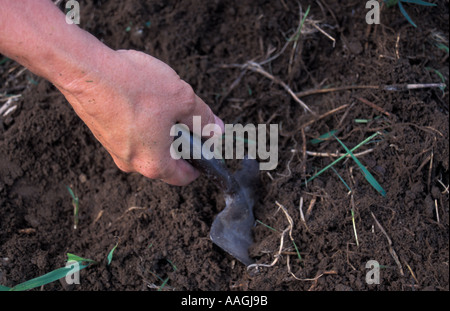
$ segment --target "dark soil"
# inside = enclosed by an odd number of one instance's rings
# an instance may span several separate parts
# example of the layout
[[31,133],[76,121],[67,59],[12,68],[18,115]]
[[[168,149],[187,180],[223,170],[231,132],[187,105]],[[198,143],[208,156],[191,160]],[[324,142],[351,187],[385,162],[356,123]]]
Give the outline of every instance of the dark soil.
[[[318,116],[331,112],[322,119],[304,111],[280,85],[256,72],[247,71],[234,88],[230,88],[242,72],[239,68],[225,68],[227,64],[242,64],[249,60],[259,62],[280,51],[299,24],[298,1],[101,1],[81,0],[81,26],[115,49],[138,49],[159,58],[173,67],[226,123],[272,123],[280,125],[279,164],[275,171],[262,172],[255,213],[257,220],[251,254],[259,264],[269,264],[277,258],[273,266],[249,270],[212,243],[209,237],[210,224],[225,205],[222,192],[204,176],[187,187],[180,188],[119,171],[109,156],[59,92],[49,83],[8,60],[0,66],[0,94],[22,94],[15,111],[0,118],[0,285],[12,286],[65,265],[67,252],[100,262],[81,271],[81,284],[69,287],[58,281],[45,286],[43,290],[157,290],[169,278],[162,290],[449,290],[449,194],[449,118],[448,89],[430,88],[401,91],[388,91],[376,89],[350,89],[301,97]],[[448,81],[449,73],[448,53],[436,46],[441,40],[448,47],[449,1],[436,1],[437,7],[405,5],[418,28],[411,26],[397,8],[381,8],[381,25],[367,25],[365,1],[320,1],[301,1],[303,12],[311,5],[308,17],[335,39],[335,43],[306,22],[294,54],[292,42],[281,56],[262,67],[286,83],[295,92],[329,87],[442,82],[435,69]],[[332,130],[349,147],[353,147],[377,131],[383,134],[356,152],[374,149],[359,158],[387,192],[384,198],[366,180],[352,159],[341,161],[305,186],[304,181],[333,160],[329,157],[314,156],[304,152],[345,152],[334,138],[313,146],[309,140]],[[282,233],[288,226],[287,218],[276,202],[284,206],[294,222],[292,237],[301,255],[301,262],[287,232],[281,254],[277,257]],[[376,260],[381,266],[379,286],[366,284],[366,262]],[[80,199],[79,228],[74,231],[71,198],[65,186],[70,186]],[[106,255],[118,241],[112,262],[107,266]],[[301,219],[299,205],[302,198],[305,223]],[[351,195],[339,177],[343,178],[352,190]],[[359,98],[369,101],[379,108],[364,104]],[[368,119],[369,123],[357,123],[354,119]],[[356,241],[352,218],[352,208],[357,236]]]

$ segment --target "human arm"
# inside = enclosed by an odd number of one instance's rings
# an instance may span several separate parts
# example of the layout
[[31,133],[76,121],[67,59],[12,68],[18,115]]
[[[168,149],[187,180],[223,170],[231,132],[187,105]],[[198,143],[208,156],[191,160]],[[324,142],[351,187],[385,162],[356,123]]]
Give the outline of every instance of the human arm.
[[0,0],[0,52],[26,67],[34,73],[52,82],[64,95],[75,111],[110,154],[118,167],[126,172],[137,172],[149,178],[160,179],[170,184],[179,185],[186,185],[198,177],[199,173],[184,160],[173,160],[170,155],[170,129],[173,124],[180,122],[192,127],[192,115],[201,116],[202,124],[215,123],[223,128],[223,122],[213,114],[211,110],[194,92],[190,86],[180,78],[172,68],[152,56],[137,51],[113,50],[102,43],[96,38],[76,25],[66,23],[64,14],[49,0]]

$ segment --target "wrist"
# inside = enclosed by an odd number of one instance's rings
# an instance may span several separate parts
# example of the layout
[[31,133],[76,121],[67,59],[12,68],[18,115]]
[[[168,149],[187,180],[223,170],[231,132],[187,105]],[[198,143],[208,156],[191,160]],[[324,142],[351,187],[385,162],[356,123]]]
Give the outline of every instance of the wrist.
[[0,52],[24,66],[37,75],[46,79],[62,90],[66,90],[75,85],[74,81],[78,80],[101,67],[111,56],[113,51],[107,47],[92,35],[73,24],[67,24],[64,13],[50,1],[23,0],[25,1],[5,0],[0,11]]
[[64,49],[53,51],[51,56],[48,60],[48,65],[45,69],[45,78],[51,82],[59,89],[63,92],[76,95],[86,89],[91,85],[103,78],[105,74],[105,69],[110,67],[114,62],[115,52],[86,32],[82,34],[81,38],[73,41],[71,45],[67,45]]

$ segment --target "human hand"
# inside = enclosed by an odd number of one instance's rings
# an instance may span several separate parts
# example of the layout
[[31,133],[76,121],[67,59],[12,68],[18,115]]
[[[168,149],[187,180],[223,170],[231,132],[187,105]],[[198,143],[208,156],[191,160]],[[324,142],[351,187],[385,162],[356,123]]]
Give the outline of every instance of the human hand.
[[153,57],[138,51],[128,50],[118,50],[102,57],[102,63],[92,72],[81,72],[79,76],[64,85],[56,85],[61,91],[79,116],[110,154],[118,167],[125,172],[137,172],[149,178],[162,180],[173,185],[187,185],[199,176],[199,172],[184,160],[174,160],[170,155],[170,146],[174,139],[170,135],[170,128],[177,122],[185,124],[192,130],[193,116],[201,116],[202,126],[210,123],[219,125],[223,131],[224,126],[222,120],[215,116],[209,107],[195,94],[190,85],[180,79],[174,70],[164,63]]

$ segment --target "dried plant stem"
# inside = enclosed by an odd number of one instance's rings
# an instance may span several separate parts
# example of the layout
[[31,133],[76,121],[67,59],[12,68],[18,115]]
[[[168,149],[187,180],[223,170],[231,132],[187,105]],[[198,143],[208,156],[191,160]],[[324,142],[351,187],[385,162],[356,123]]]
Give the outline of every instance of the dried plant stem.
[[359,246],[359,242],[356,228],[355,217],[355,208],[354,197],[352,193],[351,196],[351,208],[352,220],[354,235],[355,235],[356,245]]
[[306,217],[307,219],[310,215],[317,199],[317,197],[318,196],[314,195],[310,202],[309,206],[306,212]]
[[348,107],[349,105],[350,104],[345,104],[341,106],[340,106],[329,111],[305,123],[300,127],[304,129],[317,121],[329,116],[339,111]]
[[371,214],[377,225],[381,231],[385,236],[388,242],[389,246],[389,252],[393,258],[397,265],[399,269],[401,275],[404,276],[404,273],[399,259],[397,254],[393,248],[392,243],[392,241],[388,235],[385,230],[379,222],[373,213],[372,211]]
[[445,83],[430,83],[426,84],[410,84],[388,85],[362,85],[344,86],[331,88],[319,89],[315,89],[303,91],[295,93],[296,96],[301,98],[302,97],[319,94],[341,91],[356,89],[370,89],[390,91],[402,91],[415,89],[432,88],[441,88],[445,87]]
[[391,114],[375,104],[363,98],[359,97],[357,97],[358,100],[367,105],[379,111],[389,117]]
[[289,227],[288,227],[281,233],[280,244],[278,252],[274,256],[274,260],[269,264],[259,264],[257,263],[247,266],[247,270],[254,268],[258,269],[260,267],[271,267],[275,265],[278,261],[282,253],[282,251],[284,243],[284,238],[285,234],[289,231]]
[[288,221],[289,225],[282,231],[280,239],[280,243],[278,252],[274,255],[274,260],[269,264],[257,264],[259,263],[252,264],[247,267],[247,269],[255,268],[257,269],[260,267],[271,267],[275,265],[278,261],[283,252],[284,241],[286,233],[289,233],[289,236],[294,245],[296,249],[296,253],[299,257],[301,259],[300,255],[296,247],[296,245],[292,236],[293,222],[292,218],[288,213],[286,209],[283,205],[276,201],[276,205],[283,211]]
[[300,199],[299,205],[299,209],[301,221],[305,224],[306,227],[306,222],[305,217],[303,211],[303,195]]
[[[306,151],[306,154],[311,156],[324,157],[342,157],[340,156],[348,157],[352,157],[348,154],[344,153],[334,153],[318,152]],[[357,157],[365,155],[374,151],[374,149],[369,149],[359,153],[356,153],[353,155]]]
[[436,214],[437,222],[440,223],[440,219],[439,212],[438,208],[437,199],[435,199],[435,210]]
[[[239,68],[244,71],[249,70],[258,73],[262,75],[283,87],[295,101],[301,105],[304,109],[304,110],[309,112],[314,115],[316,114],[301,100],[298,97],[287,84],[278,78],[274,76],[265,70],[261,65],[261,63],[257,63],[253,61],[248,61],[243,64],[239,64],[221,65],[220,68]],[[235,81],[233,84],[234,87],[237,84],[236,81],[240,81],[240,77],[241,79],[243,75],[242,73]]]
[[314,115],[316,114],[301,100],[300,100],[288,85],[278,78],[274,76],[268,72],[258,63],[251,61],[249,61],[243,65],[244,67],[245,68],[255,72],[259,73],[264,76],[283,87],[295,101],[301,105],[304,109]]

